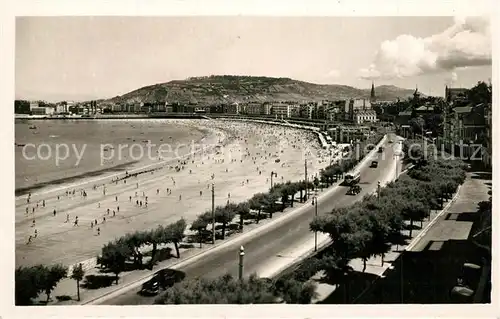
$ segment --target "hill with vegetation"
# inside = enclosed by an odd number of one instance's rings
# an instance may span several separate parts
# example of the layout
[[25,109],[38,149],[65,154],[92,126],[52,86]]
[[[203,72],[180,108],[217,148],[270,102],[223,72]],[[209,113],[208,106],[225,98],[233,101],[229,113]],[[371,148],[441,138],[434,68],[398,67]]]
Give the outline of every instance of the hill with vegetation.
[[[143,87],[123,95],[109,99],[110,102],[125,103],[142,102],[146,103],[163,102],[196,103],[206,105],[250,101],[304,101],[333,100],[353,98],[370,98],[370,89],[360,89],[344,85],[321,85],[285,78],[218,75],[217,76],[195,77],[184,80],[177,80]],[[375,88],[377,98],[381,100],[391,100],[404,99],[412,95],[413,89],[404,89],[393,86],[380,86]]]

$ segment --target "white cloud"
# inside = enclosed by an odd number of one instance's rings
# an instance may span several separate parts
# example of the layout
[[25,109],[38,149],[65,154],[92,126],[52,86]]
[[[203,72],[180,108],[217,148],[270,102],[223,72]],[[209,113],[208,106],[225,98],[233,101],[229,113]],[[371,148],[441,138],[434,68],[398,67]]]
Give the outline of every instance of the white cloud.
[[485,17],[457,17],[453,26],[440,33],[424,38],[415,37],[411,35],[401,35],[393,40],[384,41],[377,52],[374,60],[369,67],[360,70],[360,76],[365,79],[388,78],[399,78],[434,72],[449,71],[453,72],[457,68],[472,66],[490,65],[492,61],[491,32],[489,19]]
[[326,77],[329,78],[339,78],[341,74],[339,70],[333,69],[331,71],[327,73]]

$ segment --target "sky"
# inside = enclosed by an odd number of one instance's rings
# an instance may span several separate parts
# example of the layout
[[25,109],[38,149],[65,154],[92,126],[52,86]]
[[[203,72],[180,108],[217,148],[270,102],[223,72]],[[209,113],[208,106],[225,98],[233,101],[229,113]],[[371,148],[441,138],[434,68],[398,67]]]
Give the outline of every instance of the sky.
[[445,85],[456,87],[470,87],[479,81],[489,81],[492,76],[492,56],[490,22],[484,17],[239,17],[102,17],[16,17],[15,87],[16,99],[38,99],[50,101],[99,99],[121,95],[144,86],[192,77],[224,74],[286,77],[321,84],[340,84],[363,88],[370,88],[373,80],[376,85],[394,85],[405,88],[415,88],[427,95],[443,96]]

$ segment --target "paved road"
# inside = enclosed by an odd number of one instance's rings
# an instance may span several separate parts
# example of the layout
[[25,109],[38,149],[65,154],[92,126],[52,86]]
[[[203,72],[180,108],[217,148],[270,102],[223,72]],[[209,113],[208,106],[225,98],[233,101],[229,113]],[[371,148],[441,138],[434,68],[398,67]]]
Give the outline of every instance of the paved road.
[[[309,224],[314,216],[314,208],[311,204],[311,207],[286,221],[268,229],[257,237],[251,238],[244,242],[230,245],[227,249],[212,253],[208,257],[192,263],[180,270],[186,272],[186,278],[209,277],[216,277],[228,273],[238,276],[238,258],[239,248],[241,244],[245,247],[245,274],[256,272],[260,265],[264,264],[289,248],[303,242],[313,234],[309,229]],[[377,186],[377,182],[391,170],[391,163],[394,159],[392,147],[387,143],[383,158],[379,158],[379,164],[377,168],[369,168],[370,160],[361,170],[361,182],[362,192],[355,196],[346,195],[347,187],[338,187],[332,195],[327,198],[318,201],[318,213],[330,211],[335,207],[349,206],[367,194],[373,192]],[[115,305],[127,305],[152,304],[155,298],[143,297],[137,294],[138,289],[133,289],[117,297],[107,300],[102,304]]]
[[480,201],[484,201],[488,200],[488,184],[492,181],[488,179],[482,179],[474,178],[479,174],[475,173],[468,173],[466,181],[462,186],[459,192],[458,199],[454,202],[446,213],[439,217],[435,224],[429,229],[412,251],[424,251],[435,247],[427,247],[434,242],[437,244],[451,240],[467,240],[477,213],[477,205]]

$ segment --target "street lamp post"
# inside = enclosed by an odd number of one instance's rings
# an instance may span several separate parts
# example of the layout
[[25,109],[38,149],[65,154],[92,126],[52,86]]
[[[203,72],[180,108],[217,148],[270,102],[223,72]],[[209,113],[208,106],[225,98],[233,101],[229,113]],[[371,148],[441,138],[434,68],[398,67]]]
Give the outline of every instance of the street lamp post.
[[[315,206],[315,217],[319,216],[318,215],[318,211],[317,202],[318,201],[317,196],[314,196],[312,201],[312,205]],[[315,229],[314,234],[314,241],[315,239],[314,251],[317,252],[317,232]]]
[[307,197],[308,193],[308,189],[307,184],[308,180],[307,171],[307,159],[304,160],[305,176],[305,196],[304,200],[307,201],[308,195]]
[[244,247],[242,246],[240,246],[239,261],[239,280],[242,280],[243,278],[243,273],[244,257],[245,253],[244,252]]
[[214,184],[212,184],[212,242],[215,246],[215,199]]
[[379,180],[377,183],[377,198],[381,198],[380,197],[381,184]]

